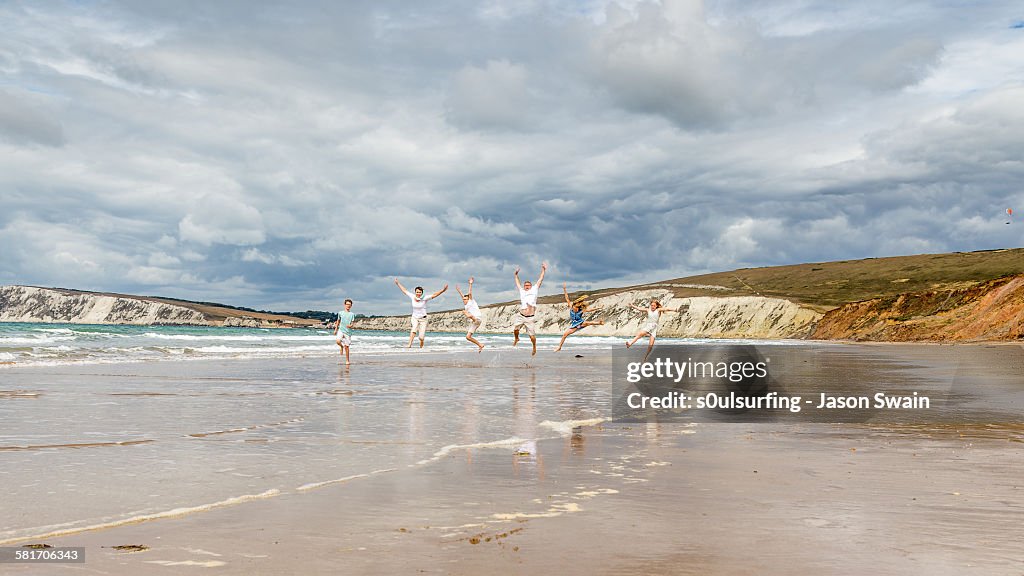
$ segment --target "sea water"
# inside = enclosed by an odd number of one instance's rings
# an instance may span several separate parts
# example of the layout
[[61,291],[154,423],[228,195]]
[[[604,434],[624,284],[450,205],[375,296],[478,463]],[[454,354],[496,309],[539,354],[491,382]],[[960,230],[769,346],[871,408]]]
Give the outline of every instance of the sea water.
[[[339,353],[332,331],[311,329],[276,329],[170,326],[96,325],[25,323],[0,323],[0,366],[46,366],[170,360],[267,358],[283,357],[328,356]],[[356,354],[372,354],[407,353],[408,332],[355,331],[352,351]],[[429,333],[425,352],[463,351],[473,346],[465,340],[463,333]],[[620,345],[622,338],[574,335],[567,340],[566,348]],[[478,334],[477,338],[486,345],[509,346],[513,340],[510,334]],[[554,349],[561,337],[556,335],[538,336],[539,349]],[[413,343],[414,352],[420,352],[418,340]],[[716,342],[754,342],[740,340],[720,341]],[[662,338],[658,342],[667,343],[674,340]],[[530,346],[525,337],[520,345]],[[702,340],[684,340],[693,343]]]

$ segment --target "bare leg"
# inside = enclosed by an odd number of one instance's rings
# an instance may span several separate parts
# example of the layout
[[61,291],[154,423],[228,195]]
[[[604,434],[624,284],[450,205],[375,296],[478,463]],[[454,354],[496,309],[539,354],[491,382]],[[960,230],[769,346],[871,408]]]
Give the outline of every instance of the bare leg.
[[466,334],[466,339],[469,341],[478,346],[478,353],[483,350],[485,346],[474,338],[473,337],[471,332]]
[[425,341],[424,337],[420,337],[419,342],[420,342],[420,346],[419,347],[423,349]]
[[345,364],[348,365],[350,364],[350,346],[344,346],[341,348],[343,348],[345,359]]
[[536,339],[535,335],[530,334],[530,338],[532,345],[532,351],[531,356],[536,355],[537,350],[536,349]]
[[513,333],[514,336],[513,347],[517,346],[517,345],[519,341],[519,330],[520,329],[516,328]]
[[645,354],[643,361],[646,362],[649,355],[653,348],[655,341],[655,337],[652,333],[649,338],[649,345]]
[[411,348],[414,339],[416,334],[415,330],[414,330],[410,332],[409,344],[408,342],[407,348]]
[[564,333],[558,346],[554,352],[559,352],[568,336],[576,332],[580,328],[568,328]]
[[626,345],[627,348],[631,347],[634,344],[644,335],[648,333],[641,330],[631,342],[627,342]]

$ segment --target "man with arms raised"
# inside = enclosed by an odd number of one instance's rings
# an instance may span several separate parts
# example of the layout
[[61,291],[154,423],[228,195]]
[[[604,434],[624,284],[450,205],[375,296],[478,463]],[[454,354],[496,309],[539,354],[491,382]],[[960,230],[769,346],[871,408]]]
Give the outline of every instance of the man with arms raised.
[[514,346],[518,345],[520,330],[525,327],[532,343],[532,355],[536,355],[535,318],[538,293],[546,272],[547,263],[543,262],[541,266],[541,272],[535,285],[528,280],[521,283],[519,276],[520,269],[517,265],[514,275],[516,285],[519,291],[521,305],[518,313],[513,321]]

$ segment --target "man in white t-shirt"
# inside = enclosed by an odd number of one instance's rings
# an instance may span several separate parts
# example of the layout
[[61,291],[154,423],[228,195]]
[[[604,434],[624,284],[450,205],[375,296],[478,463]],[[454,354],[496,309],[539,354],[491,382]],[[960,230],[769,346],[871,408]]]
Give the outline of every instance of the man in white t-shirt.
[[519,291],[521,305],[518,313],[513,320],[513,333],[514,337],[513,346],[518,345],[520,329],[525,327],[532,343],[532,356],[536,353],[535,317],[538,293],[546,272],[547,262],[541,264],[541,271],[535,286],[529,280],[520,283],[519,275],[520,269],[517,265],[514,275],[516,285]]
[[467,293],[463,294],[457,284],[456,289],[462,298],[464,303],[464,314],[467,318],[467,330],[466,339],[474,344],[478,346],[478,353],[484,349],[485,345],[481,343],[473,337],[473,333],[481,327],[483,319],[480,309],[472,294],[474,278],[470,277],[468,281],[469,287]]
[[421,348],[424,346],[427,323],[427,313],[426,302],[439,296],[447,290],[448,284],[446,283],[442,289],[429,296],[424,297],[424,288],[417,286],[411,294],[396,277],[394,282],[410,299],[412,306],[410,339],[407,348],[411,348],[414,339],[418,333]]

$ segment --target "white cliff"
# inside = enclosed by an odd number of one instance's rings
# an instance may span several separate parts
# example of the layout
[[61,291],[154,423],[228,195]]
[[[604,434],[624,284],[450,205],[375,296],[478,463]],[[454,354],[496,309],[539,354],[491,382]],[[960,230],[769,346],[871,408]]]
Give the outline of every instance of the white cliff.
[[212,324],[206,315],[194,309],[167,303],[124,296],[104,295],[92,293],[22,286],[0,286],[0,322],[52,322],[82,324],[125,324],[148,325],[153,324],[208,325]]
[[[605,320],[605,325],[589,327],[581,334],[596,336],[633,336],[646,321],[646,314],[631,309],[630,305],[646,306],[652,298],[659,299],[667,309],[681,311],[662,315],[658,335],[674,337],[745,338],[803,338],[809,334],[821,314],[784,299],[751,296],[729,297],[697,297],[675,298],[669,290],[647,289],[626,291],[595,299],[591,307],[602,308],[599,312],[585,315],[588,319]],[[564,301],[557,304],[539,304],[536,316],[537,332],[543,334],[560,334],[568,327],[568,312]],[[485,320],[482,332],[498,333],[510,332],[513,319],[517,312],[518,303],[482,307]],[[463,331],[466,319],[460,310],[430,313],[429,326],[430,331]],[[410,328],[408,315],[359,319],[356,324],[360,329],[406,331]]]

